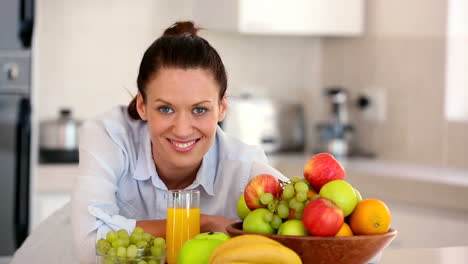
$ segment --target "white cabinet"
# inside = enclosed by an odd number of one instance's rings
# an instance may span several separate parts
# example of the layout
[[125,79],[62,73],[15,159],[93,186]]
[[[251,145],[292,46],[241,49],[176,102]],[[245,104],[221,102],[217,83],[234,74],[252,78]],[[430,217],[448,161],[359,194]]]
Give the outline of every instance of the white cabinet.
[[364,10],[364,0],[259,0],[232,0],[227,1],[213,0],[193,0],[193,16],[195,23],[206,29],[225,31],[232,31],[250,34],[295,35],[340,36],[353,36],[362,34],[363,30]]

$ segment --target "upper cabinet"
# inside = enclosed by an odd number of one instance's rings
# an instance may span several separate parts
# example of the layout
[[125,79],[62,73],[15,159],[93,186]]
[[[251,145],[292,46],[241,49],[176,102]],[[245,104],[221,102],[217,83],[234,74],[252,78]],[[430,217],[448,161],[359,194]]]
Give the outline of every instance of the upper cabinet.
[[339,36],[355,36],[363,33],[364,10],[364,0],[230,0],[226,1],[220,0],[193,0],[193,12],[194,21],[203,28],[224,31],[232,31],[250,34],[294,35]]

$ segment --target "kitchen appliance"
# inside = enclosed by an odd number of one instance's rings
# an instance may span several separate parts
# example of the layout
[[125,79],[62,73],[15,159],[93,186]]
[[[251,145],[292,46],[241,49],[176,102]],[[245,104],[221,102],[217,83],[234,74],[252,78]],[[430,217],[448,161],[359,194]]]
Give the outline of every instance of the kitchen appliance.
[[0,221],[0,258],[4,259],[12,255],[28,235],[30,202],[30,193],[31,121],[31,52],[30,48],[32,35],[34,7],[33,0],[1,0],[0,5],[0,189],[0,210],[2,214]]
[[319,148],[316,152],[328,152],[335,156],[346,156],[350,154],[354,130],[349,120],[349,114],[347,102],[348,100],[348,95],[346,89],[339,87],[330,87],[325,90],[325,93],[330,109],[327,121],[322,123],[317,126],[319,138]]
[[71,109],[67,108],[62,108],[59,112],[59,117],[56,119],[47,120],[40,123],[39,135],[40,163],[78,163],[78,132],[81,122],[73,118]]
[[304,114],[303,105],[296,103],[246,96],[228,98],[229,107],[225,118],[220,125],[226,133],[235,137],[248,144],[261,146],[266,153],[270,153],[300,151],[304,150]]

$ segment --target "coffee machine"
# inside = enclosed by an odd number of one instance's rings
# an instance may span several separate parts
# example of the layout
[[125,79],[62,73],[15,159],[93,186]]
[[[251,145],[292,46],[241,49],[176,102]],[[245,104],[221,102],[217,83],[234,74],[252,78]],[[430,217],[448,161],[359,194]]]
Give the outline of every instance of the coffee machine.
[[325,89],[325,97],[329,108],[326,121],[318,124],[317,127],[319,138],[319,145],[315,152],[327,152],[337,157],[341,157],[350,155],[354,129],[349,119],[348,98],[348,93],[345,88],[335,86],[333,87],[329,87]]

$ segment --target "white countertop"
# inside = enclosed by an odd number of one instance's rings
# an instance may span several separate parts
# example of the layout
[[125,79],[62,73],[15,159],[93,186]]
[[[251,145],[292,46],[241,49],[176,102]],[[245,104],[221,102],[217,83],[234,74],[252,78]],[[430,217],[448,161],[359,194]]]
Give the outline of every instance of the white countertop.
[[35,188],[37,192],[65,192],[70,193],[72,190],[74,181],[78,174],[78,164],[46,164],[48,165],[38,164],[36,174]]
[[380,263],[383,264],[401,264],[405,263],[418,264],[464,264],[468,263],[468,246],[464,246],[460,247],[431,248],[416,248],[418,249],[410,248],[393,249],[389,248],[384,250]]

